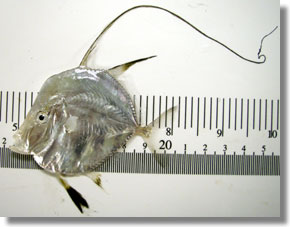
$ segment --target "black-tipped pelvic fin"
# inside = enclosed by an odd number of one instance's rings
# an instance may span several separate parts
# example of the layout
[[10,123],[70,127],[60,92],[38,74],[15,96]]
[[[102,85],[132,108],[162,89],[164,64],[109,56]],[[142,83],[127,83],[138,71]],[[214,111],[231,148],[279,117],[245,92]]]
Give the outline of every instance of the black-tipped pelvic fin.
[[130,67],[136,63],[147,60],[158,56],[155,55],[153,56],[152,56],[144,58],[139,59],[126,63],[119,65],[116,66],[108,70],[111,75],[115,77],[117,77],[127,70]]
[[74,203],[77,207],[82,214],[83,212],[83,207],[89,208],[89,206],[87,202],[78,191],[77,191],[66,182],[63,178],[60,177],[58,178],[61,183],[66,190],[69,195]]
[[79,192],[74,189],[75,188],[70,187],[66,189],[69,195],[77,207],[80,211],[82,214],[83,212],[82,207],[84,207],[89,208],[88,203],[86,201]]

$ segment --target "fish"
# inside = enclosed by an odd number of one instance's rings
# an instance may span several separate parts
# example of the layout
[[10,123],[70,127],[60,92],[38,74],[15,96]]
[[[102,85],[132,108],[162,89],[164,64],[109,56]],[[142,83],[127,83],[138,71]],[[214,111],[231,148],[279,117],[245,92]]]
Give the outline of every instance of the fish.
[[137,134],[143,135],[151,126],[143,127],[138,124],[135,111],[131,97],[123,87],[112,75],[109,70],[90,69],[85,67],[77,67],[52,76],[47,79],[40,90],[38,95],[25,120],[19,129],[14,135],[15,144],[9,148],[13,151],[24,154],[31,153],[39,166],[52,173],[57,173],[70,176],[79,174],[85,174],[91,172],[105,160],[107,156],[122,146],[132,135]]
[[[110,70],[106,70],[92,69],[82,66],[71,69],[52,76],[46,80],[41,88],[37,97],[27,116],[17,132],[13,136],[15,143],[9,148],[14,152],[33,155],[33,158],[40,167],[49,172],[57,175],[61,183],[75,202],[82,213],[81,204],[86,207],[88,206],[82,196],[65,181],[61,176],[75,176],[84,175],[91,176],[90,173],[95,172],[98,168],[106,159],[110,157],[134,135],[139,135],[143,137],[148,137],[151,130],[151,125],[143,127],[139,125],[131,97],[114,76],[121,66],[126,68],[130,65],[156,56],[146,58],[115,67]],[[101,187],[100,178],[98,177],[93,180]]]
[[[88,203],[79,192],[69,185],[65,177],[86,175],[102,188],[100,174],[96,172],[100,166],[134,136],[141,136],[148,145],[149,149],[153,152],[155,146],[150,139],[150,135],[154,129],[154,121],[159,120],[153,118],[153,122],[145,126],[141,126],[137,120],[136,113],[131,96],[118,80],[118,77],[135,64],[155,58],[155,55],[128,62],[106,69],[93,69],[88,66],[88,60],[97,43],[103,35],[120,17],[133,10],[140,8],[152,8],[167,12],[185,23],[205,37],[221,45],[242,59],[257,64],[264,63],[266,59],[265,55],[261,55],[259,50],[258,58],[264,57],[261,61],[254,61],[243,57],[224,44],[207,35],[190,23],[178,15],[162,7],[150,5],[138,5],[126,10],[109,23],[90,46],[78,66],[52,76],[45,81],[24,121],[13,137],[15,143],[9,148],[14,152],[33,156],[34,160],[41,168],[57,177],[78,209],[82,214],[84,208],[89,208]],[[174,111],[177,107],[173,107],[167,111]],[[161,165],[160,160],[156,159]]]

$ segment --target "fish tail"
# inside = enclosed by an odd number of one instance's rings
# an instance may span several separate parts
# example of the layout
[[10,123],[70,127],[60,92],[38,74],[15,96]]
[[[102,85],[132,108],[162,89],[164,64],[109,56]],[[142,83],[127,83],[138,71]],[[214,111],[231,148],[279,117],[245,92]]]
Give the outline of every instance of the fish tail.
[[144,127],[141,126],[137,127],[136,131],[136,135],[138,135],[144,138],[149,138],[151,134],[152,128],[152,127],[153,126],[149,125]]
[[160,122],[164,122],[167,114],[167,116],[172,116],[175,111],[176,109],[177,111],[177,106],[175,106],[163,112],[159,117],[152,121],[149,125],[145,126],[141,126],[137,127],[136,131],[136,135],[137,135],[141,136],[146,143],[149,150],[153,153],[154,157],[159,164],[164,168],[166,165],[166,154],[165,156],[163,152],[164,150],[159,149],[158,141],[154,140],[157,138],[157,133],[160,133],[160,129],[165,128],[165,126],[157,127],[158,123]]

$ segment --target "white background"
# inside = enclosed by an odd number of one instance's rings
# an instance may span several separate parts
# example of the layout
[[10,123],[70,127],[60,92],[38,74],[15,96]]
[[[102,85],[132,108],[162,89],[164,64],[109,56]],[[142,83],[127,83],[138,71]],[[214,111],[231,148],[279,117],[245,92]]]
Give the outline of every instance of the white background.
[[[125,81],[129,88],[135,88],[131,92],[167,94],[168,90],[175,93],[176,84],[172,80],[184,82],[177,93],[183,95],[192,94],[217,95],[217,86],[220,96],[231,96],[238,92],[241,96],[254,97],[261,93],[274,97],[280,84],[274,72],[277,72],[277,63],[272,63],[279,58],[279,51],[275,53],[275,39],[279,39],[278,35],[271,37],[263,50],[274,67],[258,69],[256,65],[248,65],[202,37],[192,36],[192,31],[168,16],[161,17],[159,13],[144,12],[143,18],[158,18],[154,29],[151,22],[146,22],[142,25],[130,24],[139,13],[135,12],[125,18],[121,32],[116,25],[115,31],[101,41],[106,48],[100,48],[97,59],[97,66],[108,67],[138,58],[158,54],[158,59],[130,71]],[[125,9],[137,4],[131,1],[122,2],[122,5],[110,4],[100,4],[90,1],[83,4],[78,1],[23,1],[2,1],[0,10],[2,16],[1,27],[6,29],[1,38],[1,75],[10,75],[0,79],[1,84],[5,84],[6,89],[22,90],[28,88],[37,91],[47,76],[76,66],[87,47],[98,33],[112,18]],[[277,200],[270,204],[271,208],[267,208],[267,201],[262,200],[273,193],[279,193],[279,179],[274,177],[272,186],[267,185],[267,180],[257,179],[243,178],[233,182],[230,177],[178,176],[147,176],[137,177],[130,175],[114,176],[103,174],[104,186],[109,188],[107,196],[86,179],[71,180],[89,201],[98,199],[92,206],[95,211],[91,215],[95,215],[130,216],[184,216],[246,216],[275,215],[273,208],[278,208]],[[261,37],[279,23],[279,16],[269,24],[264,21],[274,12],[255,8],[256,1],[243,1],[242,7],[237,5],[240,1],[227,1],[223,4],[210,2],[199,3],[192,1],[170,1],[166,4],[161,1],[153,1],[155,5],[164,6],[183,16],[203,30],[230,46],[248,58],[255,59]],[[79,215],[55,179],[38,172],[11,170],[1,171],[2,191],[1,200],[1,214],[6,215],[24,215],[32,212],[36,215]],[[141,41],[133,44],[127,37],[119,36],[117,43],[113,34],[129,34],[129,38]],[[153,77],[150,68],[163,79],[163,86]],[[256,193],[255,201],[261,201],[252,205],[247,194]],[[252,77],[256,74],[266,76],[269,83],[261,83],[262,78]],[[18,178],[2,178],[8,174],[13,175],[13,171],[17,172]],[[201,79],[195,80],[189,79],[193,75],[204,75]],[[268,189],[257,192],[256,187],[245,187],[245,185],[258,185],[260,189]],[[28,174],[31,178],[28,185],[24,177]],[[183,48],[194,39],[195,45]],[[162,36],[159,32],[163,28],[168,33]],[[185,188],[185,183],[190,181],[195,183]],[[164,24],[167,19],[172,26],[169,28]],[[232,81],[230,87],[223,81]],[[129,193],[128,188],[138,193]],[[141,31],[134,33],[138,26]],[[126,48],[128,43],[134,46]],[[133,56],[132,50],[138,50]],[[134,182],[134,186],[130,187],[130,182]],[[107,204],[115,204],[113,208]],[[152,37],[147,34],[157,34]],[[12,218],[8,223],[14,223]],[[134,77],[138,71],[138,78]],[[220,76],[213,78],[213,74]],[[150,86],[150,90],[143,90]],[[255,89],[259,85],[259,89]]]

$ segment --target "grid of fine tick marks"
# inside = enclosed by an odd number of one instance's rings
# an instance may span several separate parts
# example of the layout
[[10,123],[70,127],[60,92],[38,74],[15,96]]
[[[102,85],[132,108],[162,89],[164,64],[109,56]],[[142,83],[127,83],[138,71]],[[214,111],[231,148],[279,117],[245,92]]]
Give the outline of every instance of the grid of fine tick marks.
[[[240,130],[244,130],[247,138],[251,130],[279,130],[280,124],[280,100],[256,99],[221,98],[205,97],[186,97],[152,96],[137,96],[133,95],[133,103],[137,112],[139,125],[147,125],[162,114],[165,110],[165,122],[161,122],[161,118],[159,118],[158,127],[165,125],[165,127],[176,127],[186,129],[195,129],[195,135],[198,136],[201,129],[221,129],[224,134],[225,129]],[[11,123],[17,123],[18,127],[26,117],[28,111],[32,105],[37,92],[16,92],[0,91],[0,122]],[[176,105],[176,110],[169,117],[168,110]]]
[[[124,152],[110,158],[101,166],[96,171],[102,172],[125,173],[167,174],[205,175],[265,175],[280,176],[280,156],[270,155],[236,155],[235,153],[232,155],[219,155],[215,154],[211,155],[196,154],[157,154],[164,165],[164,167],[160,166],[153,154],[144,152],[145,153],[128,153]],[[3,146],[0,150],[0,168],[15,168],[36,169],[40,169],[31,156],[18,154],[11,151]]]
[[[265,130],[279,130],[280,124],[280,100],[257,99],[231,98],[196,97],[183,97],[153,96],[152,97],[146,96],[146,101],[143,105],[142,95],[139,96],[133,96],[134,105],[139,107],[138,116],[139,124],[143,124],[148,125],[152,120],[158,118],[165,110],[165,119],[163,123],[160,117],[157,124],[159,128],[163,126],[167,127],[171,126],[171,128],[176,127],[185,129],[194,129],[196,136],[199,136],[201,129],[215,130],[220,129],[224,135],[225,130],[243,131],[247,138],[252,130],[256,130],[260,131]],[[176,110],[169,119],[167,116],[167,110],[175,106],[176,106]],[[143,107],[144,111],[140,108]]]

